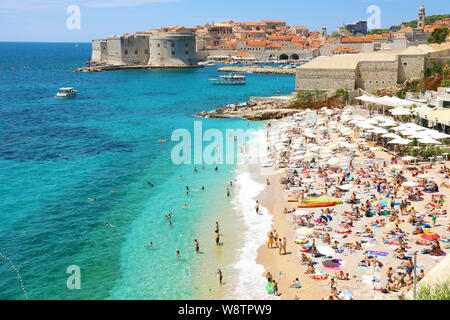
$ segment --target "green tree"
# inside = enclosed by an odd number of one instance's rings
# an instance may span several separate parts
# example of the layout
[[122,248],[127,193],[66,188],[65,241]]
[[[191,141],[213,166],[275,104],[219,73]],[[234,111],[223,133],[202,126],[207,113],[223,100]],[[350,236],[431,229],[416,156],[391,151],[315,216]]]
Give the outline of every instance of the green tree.
[[447,36],[450,30],[446,27],[442,27],[444,28],[437,28],[433,31],[431,35],[428,39],[428,43],[436,43],[440,44],[446,41]]

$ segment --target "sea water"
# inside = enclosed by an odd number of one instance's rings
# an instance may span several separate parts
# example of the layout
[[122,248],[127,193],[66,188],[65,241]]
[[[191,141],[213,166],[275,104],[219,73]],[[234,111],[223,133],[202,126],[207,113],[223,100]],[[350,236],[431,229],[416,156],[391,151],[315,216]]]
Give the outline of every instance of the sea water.
[[[215,266],[216,261],[221,261],[214,247],[214,222],[229,213],[231,223],[241,223],[232,214],[242,214],[236,206],[243,195],[232,189],[231,199],[224,195],[228,182],[236,178],[246,181],[233,164],[219,164],[216,172],[213,165],[207,165],[203,171],[200,165],[175,165],[171,159],[171,150],[178,143],[170,141],[173,130],[184,128],[193,133],[193,121],[201,121],[203,129],[216,128],[223,132],[227,129],[248,128],[259,129],[262,125],[238,119],[200,119],[190,116],[196,112],[215,109],[229,103],[244,103],[249,97],[291,93],[294,88],[294,76],[248,74],[246,86],[214,86],[209,83],[209,78],[218,76],[217,67],[183,70],[121,71],[94,73],[73,73],[90,57],[90,44],[54,43],[0,43],[0,216],[0,253],[11,259],[19,272],[29,299],[193,299],[199,296],[199,279],[214,279],[218,276],[211,271],[219,267],[226,269],[226,265]],[[16,273],[9,262],[0,256],[0,299],[25,299]],[[63,86],[73,86],[80,92],[75,99],[55,99],[55,93]],[[79,289],[69,289],[69,284],[74,266],[79,269]],[[199,238],[203,255],[196,255],[193,240]],[[199,266],[201,260],[210,264],[210,271],[205,275]],[[232,233],[222,229],[225,249]],[[172,227],[163,215],[173,211]],[[180,249],[181,257],[176,259],[175,248]],[[186,196],[186,185],[192,190]],[[154,247],[145,247],[152,240]]]

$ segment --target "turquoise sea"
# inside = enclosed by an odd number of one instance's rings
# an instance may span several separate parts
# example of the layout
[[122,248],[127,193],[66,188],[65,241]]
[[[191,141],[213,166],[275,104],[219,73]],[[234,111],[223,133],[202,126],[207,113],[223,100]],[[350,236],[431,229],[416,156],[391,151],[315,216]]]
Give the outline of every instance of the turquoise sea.
[[[20,273],[29,299],[195,299],[197,292],[194,279],[198,278],[193,240],[207,233],[211,239],[200,238],[200,243],[214,240],[214,223],[205,227],[203,221],[214,221],[222,213],[233,209],[224,195],[227,182],[234,178],[235,165],[219,165],[217,173],[212,165],[193,173],[194,165],[173,165],[170,155],[175,142],[169,140],[174,129],[183,128],[193,132],[194,112],[214,109],[229,103],[243,103],[251,96],[265,96],[294,91],[294,76],[248,74],[246,86],[212,86],[207,79],[218,75],[215,67],[187,70],[121,71],[94,73],[73,73],[90,57],[90,44],[56,43],[0,43],[0,253],[12,260]],[[26,299],[16,273],[8,261],[0,257],[0,299]],[[204,129],[248,128],[246,120],[201,119]],[[77,265],[81,273],[81,290],[67,289],[67,267]],[[58,87],[73,86],[80,92],[76,99],[54,99]],[[169,226],[163,215],[174,211],[173,226]],[[181,251],[181,259],[175,257],[175,247]],[[155,242],[154,248],[144,248],[149,241]],[[251,123],[249,128],[259,128],[261,124]],[[158,139],[167,139],[168,143],[159,143]],[[186,196],[187,184],[192,191]],[[106,228],[105,221],[115,226]],[[181,209],[185,202],[190,208]],[[147,180],[154,184],[153,188],[148,185]],[[199,277],[217,277],[210,274]]]

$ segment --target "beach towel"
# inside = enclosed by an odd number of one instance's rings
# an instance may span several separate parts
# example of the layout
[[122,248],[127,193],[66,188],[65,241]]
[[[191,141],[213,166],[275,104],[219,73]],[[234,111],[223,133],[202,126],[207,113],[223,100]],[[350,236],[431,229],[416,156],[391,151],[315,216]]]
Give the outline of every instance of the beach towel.
[[358,266],[358,270],[360,270],[368,272],[374,272],[376,271],[374,267],[370,266],[372,267],[362,266]]
[[376,256],[384,257],[388,255],[390,253],[386,252],[380,251],[369,250],[367,253],[371,255]]

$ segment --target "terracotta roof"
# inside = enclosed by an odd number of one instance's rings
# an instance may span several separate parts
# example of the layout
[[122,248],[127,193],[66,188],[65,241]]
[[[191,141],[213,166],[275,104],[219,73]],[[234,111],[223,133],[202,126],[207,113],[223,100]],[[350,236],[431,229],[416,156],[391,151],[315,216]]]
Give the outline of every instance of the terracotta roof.
[[348,37],[346,38],[342,38],[341,41],[342,43],[351,42],[371,42],[371,39],[370,39],[366,37]]
[[264,46],[268,43],[267,39],[266,41],[249,41],[248,40],[247,45],[254,46]]
[[292,36],[291,39],[291,41],[296,42],[298,42],[303,43],[307,41],[304,37],[298,36]]
[[302,44],[297,42],[292,42],[293,44],[303,49],[306,47]]
[[264,23],[268,23],[266,22],[271,23],[286,23],[285,21],[281,20],[263,20],[260,22]]
[[270,43],[265,46],[268,48],[283,48],[284,46],[278,43]]

